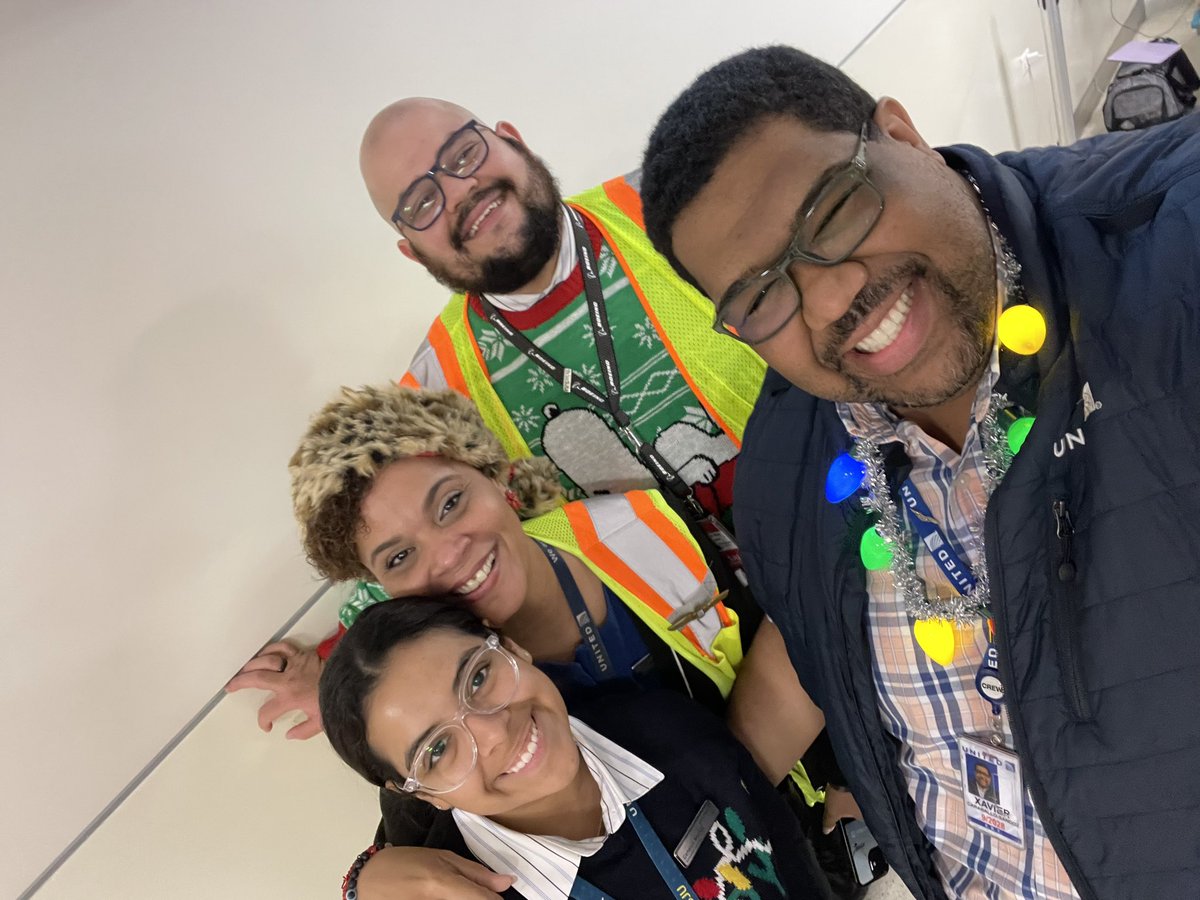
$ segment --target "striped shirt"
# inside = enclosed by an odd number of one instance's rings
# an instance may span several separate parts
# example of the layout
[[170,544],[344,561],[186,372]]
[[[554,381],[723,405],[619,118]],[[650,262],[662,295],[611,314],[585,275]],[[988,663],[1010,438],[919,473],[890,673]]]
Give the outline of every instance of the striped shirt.
[[514,888],[529,900],[568,900],[582,858],[592,856],[602,848],[607,838],[621,829],[626,817],[625,805],[638,799],[663,780],[662,773],[574,718],[569,718],[570,727],[584,761],[599,786],[605,835],[580,842],[554,836],[524,834],[502,826],[485,817],[455,809],[452,814],[468,848],[479,861],[496,872],[515,875]]
[[[990,704],[978,694],[973,680],[988,645],[982,620],[972,629],[962,629],[953,663],[944,668],[929,658],[917,643],[901,597],[888,570],[868,572],[868,622],[879,707],[884,728],[901,743],[900,762],[920,826],[935,848],[934,860],[948,895],[969,900],[1035,900],[1072,900],[1078,896],[1049,841],[1026,791],[1024,806],[1024,848],[979,832],[968,826],[962,788],[959,736],[991,734],[994,721]],[[986,472],[979,431],[999,372],[998,347],[993,349],[992,364],[977,390],[970,427],[961,455],[879,404],[838,404],[839,415],[851,436],[878,444],[902,442],[913,465],[910,478],[946,533],[973,566],[982,560]],[[929,590],[948,597],[953,590],[926,548],[908,528],[917,568]],[[1006,747],[1014,746],[1006,713],[1002,728]]]

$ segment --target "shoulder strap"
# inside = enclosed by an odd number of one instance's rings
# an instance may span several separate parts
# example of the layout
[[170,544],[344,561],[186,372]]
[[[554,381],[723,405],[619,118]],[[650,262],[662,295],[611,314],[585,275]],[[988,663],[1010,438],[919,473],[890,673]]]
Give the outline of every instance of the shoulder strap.
[[468,397],[474,402],[487,426],[501,442],[510,459],[529,457],[533,454],[491,383],[485,362],[469,323],[467,297],[456,293],[430,331],[429,338],[446,373],[447,381],[452,388]]

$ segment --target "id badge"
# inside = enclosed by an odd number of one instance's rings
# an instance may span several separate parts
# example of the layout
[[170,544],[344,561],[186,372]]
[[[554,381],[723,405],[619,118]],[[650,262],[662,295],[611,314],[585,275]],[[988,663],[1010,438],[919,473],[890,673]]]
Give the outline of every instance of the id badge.
[[699,848],[709,833],[718,816],[718,809],[711,801],[705,800],[674,851],[673,856],[685,868],[691,865]]
[[976,830],[1001,838],[1019,847],[1024,847],[1024,794],[1020,760],[1014,752],[983,739],[960,735],[962,791],[968,822]]

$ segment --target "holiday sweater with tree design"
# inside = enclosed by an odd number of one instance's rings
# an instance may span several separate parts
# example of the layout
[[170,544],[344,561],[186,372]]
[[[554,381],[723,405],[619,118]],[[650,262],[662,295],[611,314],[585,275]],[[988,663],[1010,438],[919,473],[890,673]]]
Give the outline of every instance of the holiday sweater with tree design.
[[[674,362],[618,260],[593,223],[585,218],[585,226],[593,245],[620,378],[621,405],[640,434],[675,467],[708,511],[728,520],[737,447],[709,416]],[[493,386],[533,454],[548,456],[562,472],[568,499],[658,486],[653,477],[622,440],[610,415],[568,392],[490,324],[477,296],[470,296],[467,317]],[[603,393],[605,389],[579,266],[530,309],[520,312],[501,311],[510,324],[577,376],[582,376]]]

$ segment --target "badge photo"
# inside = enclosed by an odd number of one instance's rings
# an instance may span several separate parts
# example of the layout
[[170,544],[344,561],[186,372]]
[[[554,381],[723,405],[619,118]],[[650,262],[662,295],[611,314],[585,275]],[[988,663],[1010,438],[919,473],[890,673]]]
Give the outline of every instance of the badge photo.
[[1009,750],[995,746],[987,741],[969,737],[961,737],[961,772],[964,804],[969,824],[977,830],[995,836],[1019,846],[1024,846],[1024,796],[1019,758]]

